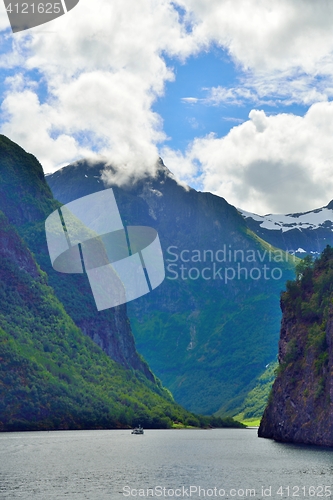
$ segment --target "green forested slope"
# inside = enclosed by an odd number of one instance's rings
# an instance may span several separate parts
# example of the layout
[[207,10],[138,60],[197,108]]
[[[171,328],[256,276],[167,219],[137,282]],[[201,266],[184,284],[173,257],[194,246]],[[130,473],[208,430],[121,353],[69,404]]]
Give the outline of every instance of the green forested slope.
[[[133,426],[140,423],[146,427],[170,427],[174,422],[192,425],[234,425],[231,421],[211,420],[197,417],[175,404],[169,392],[163,388],[136,351],[125,307],[110,310],[104,315],[98,316],[88,285],[77,277],[66,276],[66,281],[59,273],[53,272],[48,259],[45,239],[44,220],[59,204],[54,200],[44,180],[41,167],[37,160],[5,137],[0,136],[0,431],[54,429],[109,428]],[[97,345],[89,336],[97,337]]]
[[170,426],[172,420],[184,421],[190,415],[172,402],[166,391],[157,383],[150,382],[140,371],[127,370],[112,360],[75,325],[47,283],[47,275],[41,272],[24,243],[0,211],[0,375],[0,430],[31,429],[116,427],[127,425],[134,425],[139,422],[147,426]]
[[86,275],[74,275],[58,273],[52,269],[47,247],[45,232],[45,219],[60,205],[53,197],[44,177],[42,167],[35,157],[25,152],[22,148],[5,137],[0,135],[0,208],[5,214],[9,221],[16,229],[34,255],[36,260],[48,277],[48,281],[67,312],[79,328],[91,338],[113,359],[126,367],[142,371],[150,381],[154,381],[154,377],[145,362],[137,353],[127,314],[125,305],[99,312],[96,308],[88,280]]

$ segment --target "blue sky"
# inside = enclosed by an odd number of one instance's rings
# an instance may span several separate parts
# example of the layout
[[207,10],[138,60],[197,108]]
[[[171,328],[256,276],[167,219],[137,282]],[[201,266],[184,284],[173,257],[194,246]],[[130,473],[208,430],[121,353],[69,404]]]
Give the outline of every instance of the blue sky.
[[[205,102],[208,93],[207,89],[221,85],[229,87],[235,85],[239,76],[239,72],[224,50],[214,47],[208,52],[204,52],[196,56],[192,56],[183,64],[175,59],[166,58],[167,64],[174,69],[175,81],[166,83],[165,95],[158,100],[154,108],[163,118],[165,131],[171,140],[170,145],[175,148],[184,151],[194,136],[203,136],[211,132],[221,135],[227,134],[231,127],[246,119],[251,108],[247,106],[214,106]],[[182,99],[192,97],[202,100],[195,103],[187,102]]]
[[[169,138],[168,145],[173,148],[184,152],[194,137],[203,136],[213,133],[220,137],[227,135],[231,128],[247,120],[250,112],[255,102],[246,99],[240,104],[225,103],[215,104],[207,101],[210,88],[220,86],[231,88],[241,85],[241,81],[246,78],[244,71],[236,65],[226,50],[213,46],[209,50],[187,59],[185,63],[181,63],[175,59],[165,58],[168,65],[174,69],[175,81],[166,83],[165,95],[159,99],[153,107],[156,112],[160,114],[164,122],[164,129]],[[309,106],[294,103],[290,104],[275,101],[274,105],[261,104],[260,109],[264,110],[268,116],[283,112],[304,116]],[[198,102],[190,102],[182,99],[195,98]]]
[[257,213],[304,211],[327,204],[333,197],[332,163],[333,83],[333,6],[328,3],[310,3],[306,0],[273,0],[267,4],[253,0],[180,0],[176,3],[165,0],[142,0],[139,5],[136,1],[80,0],[79,4],[67,14],[44,25],[12,35],[2,2],[0,6],[0,97],[1,101],[0,126],[2,132],[38,157],[47,173],[82,157],[97,158],[101,155],[118,168],[117,182],[125,182],[129,174],[139,177],[153,174],[159,154],[180,181],[224,197],[232,204]]

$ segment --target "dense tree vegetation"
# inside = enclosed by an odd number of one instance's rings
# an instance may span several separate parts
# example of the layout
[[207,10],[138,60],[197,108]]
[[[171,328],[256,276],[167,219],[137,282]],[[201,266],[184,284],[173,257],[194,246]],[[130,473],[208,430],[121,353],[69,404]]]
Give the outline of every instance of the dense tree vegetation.
[[[328,362],[328,349],[326,335],[327,323],[331,312],[333,287],[333,247],[327,246],[319,258],[314,261],[311,256],[307,256],[296,268],[297,277],[296,281],[287,281],[286,291],[281,295],[281,302],[282,308],[290,312],[294,316],[296,320],[304,325],[304,333],[307,339],[306,346],[307,351],[312,350],[315,354],[316,358],[315,365],[315,372],[318,374],[324,369]],[[285,369],[288,364],[293,362],[299,358],[299,348],[297,338],[292,338],[288,343],[287,354],[282,365],[280,367],[280,371]]]

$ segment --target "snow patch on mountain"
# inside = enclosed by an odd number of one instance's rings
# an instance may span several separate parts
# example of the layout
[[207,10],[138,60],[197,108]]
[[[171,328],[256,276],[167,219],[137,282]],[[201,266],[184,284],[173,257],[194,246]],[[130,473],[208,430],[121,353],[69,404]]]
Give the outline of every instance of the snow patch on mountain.
[[285,232],[295,229],[301,230],[308,229],[312,230],[321,227],[333,230],[333,210],[329,208],[326,207],[303,213],[287,214],[273,214],[263,215],[263,216],[255,214],[239,209],[237,210],[241,213],[245,220],[251,218],[260,223],[260,228]]

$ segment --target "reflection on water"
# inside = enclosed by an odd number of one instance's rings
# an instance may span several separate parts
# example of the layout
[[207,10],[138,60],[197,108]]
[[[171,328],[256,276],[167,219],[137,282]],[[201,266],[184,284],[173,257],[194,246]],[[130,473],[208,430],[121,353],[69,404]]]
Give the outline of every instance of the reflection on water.
[[135,498],[191,498],[195,500],[203,498],[265,498],[269,496],[274,499],[295,498],[333,498],[333,449],[282,444],[257,438],[256,430],[146,430],[144,436],[132,435],[130,430],[108,431],[71,431],[0,434],[0,499],[44,500],[48,499],[95,500]]

